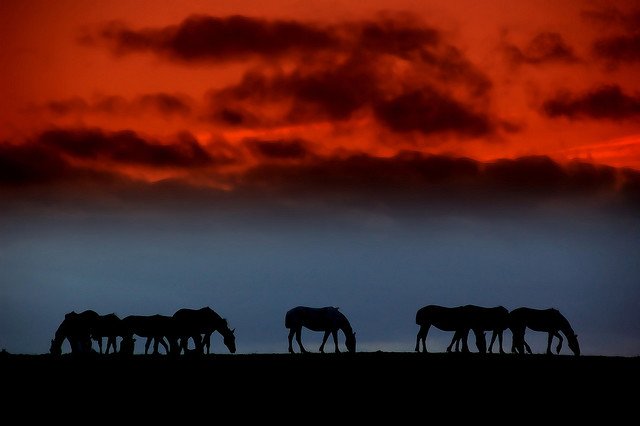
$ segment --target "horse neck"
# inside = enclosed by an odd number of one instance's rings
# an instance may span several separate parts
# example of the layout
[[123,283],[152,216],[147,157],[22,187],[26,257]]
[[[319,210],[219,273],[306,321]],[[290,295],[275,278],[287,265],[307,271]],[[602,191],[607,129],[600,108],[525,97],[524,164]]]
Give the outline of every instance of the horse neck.
[[568,321],[562,314],[559,314],[560,319],[559,322],[558,327],[559,325],[559,329],[566,337],[572,336],[575,334],[574,330],[573,330]]
[[338,321],[338,328],[342,330],[345,335],[353,333],[352,328],[349,322],[346,318],[347,317],[342,316]]
[[228,336],[232,334],[232,332],[228,325],[225,321],[221,321],[215,328],[214,331],[217,331],[224,337]]
[[54,337],[52,346],[54,346],[58,348],[61,348],[65,338],[67,337],[67,334],[65,330],[65,325],[61,324],[56,331]]
[[569,337],[575,335],[575,333],[571,326],[570,326],[567,321],[565,325],[564,323],[560,328],[560,331],[567,337]]

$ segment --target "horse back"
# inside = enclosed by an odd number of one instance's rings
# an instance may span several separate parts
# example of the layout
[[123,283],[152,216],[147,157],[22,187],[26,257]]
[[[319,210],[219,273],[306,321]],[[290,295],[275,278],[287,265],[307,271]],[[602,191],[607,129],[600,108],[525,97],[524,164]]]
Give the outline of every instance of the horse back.
[[312,307],[299,306],[289,310],[285,316],[285,327],[290,329],[293,328],[295,329],[303,326],[311,330],[317,331],[334,330],[344,324],[348,324],[348,320],[337,308],[333,307],[312,308]]

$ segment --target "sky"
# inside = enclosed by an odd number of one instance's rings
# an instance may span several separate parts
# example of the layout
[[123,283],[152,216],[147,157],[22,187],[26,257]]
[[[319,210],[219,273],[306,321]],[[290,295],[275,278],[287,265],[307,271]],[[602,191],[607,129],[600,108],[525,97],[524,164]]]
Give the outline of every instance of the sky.
[[[65,312],[89,309],[121,315],[171,314],[180,308],[210,306],[235,326],[239,353],[286,352],[285,312],[296,305],[339,306],[357,333],[359,350],[412,350],[415,344],[415,311],[426,304],[557,308],[571,321],[585,354],[640,356],[640,79],[640,9],[636,1],[523,1],[507,6],[503,1],[439,0],[302,1],[275,0],[220,2],[198,1],[8,1],[0,5],[0,347],[15,353],[44,353]],[[442,352],[451,333],[432,331],[427,346]],[[544,352],[546,336],[528,331],[527,338],[535,352]],[[322,336],[307,330],[302,338],[314,349]],[[224,353],[221,336],[215,336],[212,350]]]

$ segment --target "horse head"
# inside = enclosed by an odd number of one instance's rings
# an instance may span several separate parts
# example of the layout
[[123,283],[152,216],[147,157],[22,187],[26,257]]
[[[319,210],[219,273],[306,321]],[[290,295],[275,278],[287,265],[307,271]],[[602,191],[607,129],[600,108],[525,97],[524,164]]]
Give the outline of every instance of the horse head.
[[226,320],[224,320],[224,329],[220,331],[223,336],[223,341],[225,345],[231,353],[235,353],[236,351],[235,336],[234,331],[235,333],[235,329],[229,329],[228,325]]
[[574,355],[579,356],[580,354],[580,349],[579,344],[577,338],[577,334],[572,334],[567,336],[567,340],[568,344],[569,347],[574,354]]
[[346,340],[345,341],[345,345],[350,353],[355,353],[356,351],[356,340],[355,336],[356,332],[350,331],[345,333]]

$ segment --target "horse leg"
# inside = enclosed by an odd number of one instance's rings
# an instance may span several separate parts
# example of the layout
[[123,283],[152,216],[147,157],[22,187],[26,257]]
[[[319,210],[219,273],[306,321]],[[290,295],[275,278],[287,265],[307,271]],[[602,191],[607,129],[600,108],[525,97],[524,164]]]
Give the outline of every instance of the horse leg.
[[203,344],[206,348],[206,353],[207,355],[210,354],[210,350],[211,338],[212,333],[206,333],[204,336],[203,340]]
[[301,353],[306,353],[308,352],[304,347],[302,344],[301,337],[301,328],[300,328],[296,330],[296,341],[297,341],[301,351]]
[[479,352],[479,353],[483,354],[486,353],[487,348],[486,347],[486,333],[481,329],[473,329],[476,340],[476,346]]
[[522,340],[522,344],[526,350],[529,354],[532,354],[532,351],[530,347],[524,339],[524,335],[523,334]]
[[146,341],[145,344],[145,355],[149,354],[148,353],[148,350],[150,346],[153,339],[153,337],[152,336],[148,336]]
[[99,349],[99,353],[101,354],[103,353],[102,346],[102,337],[94,337],[94,340],[98,343]]
[[192,337],[194,341],[195,347],[196,352],[199,354],[203,354],[204,352],[202,338],[203,337],[199,334],[193,334]]
[[332,335],[335,347],[335,353],[340,353],[340,351],[338,345],[338,335],[337,330],[334,330],[330,333],[332,333]]
[[430,323],[426,325],[421,325],[417,335],[416,345],[415,350],[416,352],[420,352],[419,348],[420,346],[420,342],[422,342],[422,346],[423,352],[427,352],[426,347],[426,341],[427,335],[430,327]]
[[114,350],[114,352],[116,351],[115,348],[115,336],[108,336],[107,339],[107,343],[105,353],[106,354],[108,355],[110,351],[111,346],[113,346]]
[[499,353],[501,354],[505,354],[504,350],[503,349],[503,331],[501,330],[498,331],[499,349]]
[[[170,352],[170,348],[166,341],[164,337],[161,337],[159,341],[159,343],[164,349],[166,354],[169,354]],[[157,344],[156,347],[156,353],[158,353],[157,348]]]
[[331,332],[330,330],[325,330],[322,342],[320,347],[319,350],[322,353],[324,353],[324,347],[328,338],[328,337]]
[[289,353],[295,353],[293,347],[292,348],[292,343],[293,337],[295,333],[295,329],[290,329],[288,336],[288,349]]
[[468,347],[468,337],[469,329],[467,329],[462,332],[462,347],[461,351],[464,353],[469,353],[470,351]]
[[184,335],[180,337],[180,343],[179,345],[178,356],[183,350],[185,355],[188,353],[188,343],[189,337],[186,335]]
[[554,335],[553,332],[549,332],[548,335],[548,342],[546,352],[547,355],[551,355],[552,353],[551,348],[552,340]]
[[455,352],[458,352],[459,344],[459,342],[461,338],[460,331],[456,330],[449,345],[446,350],[447,353],[450,353],[454,344],[456,345],[455,350]]
[[492,332],[492,336],[488,350],[488,353],[492,353],[492,348],[497,336],[497,333],[495,329]]
[[511,352],[513,353],[524,354],[524,346],[527,344],[524,340],[525,329],[521,327],[511,329],[512,333],[512,345]]
[[562,347],[563,342],[563,338],[557,331],[553,334],[559,339],[559,342],[556,349],[556,353],[559,354]]

